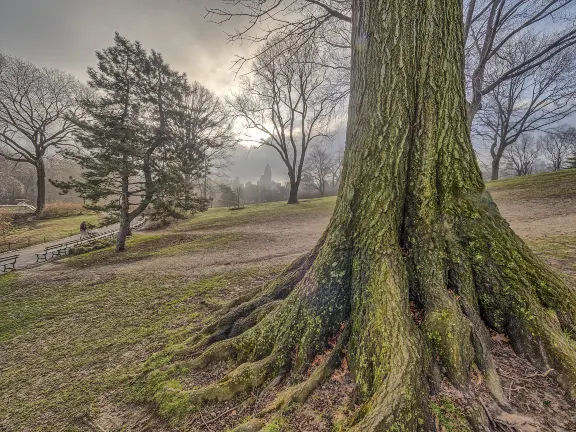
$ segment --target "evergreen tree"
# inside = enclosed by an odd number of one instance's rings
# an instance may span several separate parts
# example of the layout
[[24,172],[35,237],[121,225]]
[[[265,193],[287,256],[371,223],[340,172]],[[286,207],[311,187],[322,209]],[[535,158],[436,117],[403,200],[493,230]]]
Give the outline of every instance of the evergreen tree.
[[188,209],[205,209],[207,205],[197,199],[183,202],[180,198],[185,191],[184,173],[181,169],[180,159],[182,144],[175,133],[182,108],[182,96],[188,85],[185,76],[174,71],[163,61],[162,56],[153,51],[149,56],[138,42],[133,43],[116,33],[113,46],[96,53],[98,61],[97,68],[88,68],[89,86],[95,90],[95,96],[81,102],[87,114],[86,119],[72,118],[78,128],[76,137],[83,149],[81,153],[67,152],[67,156],[78,162],[83,169],[81,179],[72,179],[66,182],[52,182],[65,192],[73,189],[90,202],[89,208],[117,213],[121,222],[116,247],[116,251],[123,251],[131,222],[152,204],[156,210],[167,210],[176,206]]

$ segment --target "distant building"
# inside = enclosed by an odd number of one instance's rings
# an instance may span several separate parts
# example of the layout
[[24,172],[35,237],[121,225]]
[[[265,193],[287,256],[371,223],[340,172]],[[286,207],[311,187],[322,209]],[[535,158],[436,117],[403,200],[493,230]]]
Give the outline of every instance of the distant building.
[[271,168],[269,164],[267,164],[264,171],[264,175],[261,176],[259,181],[258,181],[257,185],[263,188],[270,188],[275,185],[273,181],[272,183],[272,173]]

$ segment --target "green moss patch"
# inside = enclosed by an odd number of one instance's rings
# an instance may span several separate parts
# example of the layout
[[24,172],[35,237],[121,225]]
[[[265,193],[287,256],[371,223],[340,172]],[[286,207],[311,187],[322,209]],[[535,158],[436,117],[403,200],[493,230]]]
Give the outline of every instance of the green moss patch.
[[[177,345],[199,329],[214,312],[238,293],[238,289],[254,290],[261,285],[262,279],[272,277],[274,273],[269,269],[252,268],[238,272],[230,272],[196,280],[178,276],[146,275],[111,277],[100,281],[76,281],[72,278],[65,280],[40,280],[22,275],[7,275],[0,278],[0,395],[0,429],[35,431],[77,430],[81,416],[97,416],[98,400],[112,392],[122,398],[129,386],[129,379],[153,353]],[[179,405],[174,401],[169,410],[177,414]]]

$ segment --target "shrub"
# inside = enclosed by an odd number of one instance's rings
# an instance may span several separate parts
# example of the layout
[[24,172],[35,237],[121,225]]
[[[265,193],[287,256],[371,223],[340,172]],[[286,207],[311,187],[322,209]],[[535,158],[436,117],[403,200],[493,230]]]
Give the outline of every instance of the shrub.
[[0,212],[0,234],[5,235],[9,232],[13,225],[14,219],[14,215],[7,212]]
[[83,254],[94,251],[103,249],[115,245],[115,239],[100,239],[89,243],[81,244],[83,245],[78,245],[68,251],[68,255],[78,255]]
[[73,216],[77,216],[89,213],[89,211],[85,209],[83,205],[79,203],[74,203],[68,202],[59,201],[46,204],[44,208],[38,217],[40,219],[48,219],[64,217]]

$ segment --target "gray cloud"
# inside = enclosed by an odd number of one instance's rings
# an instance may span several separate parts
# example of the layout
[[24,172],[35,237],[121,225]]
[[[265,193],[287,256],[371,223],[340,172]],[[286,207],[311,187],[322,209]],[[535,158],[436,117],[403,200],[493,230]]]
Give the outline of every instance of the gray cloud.
[[[251,47],[227,43],[224,31],[232,31],[237,22],[219,26],[204,19],[206,7],[216,5],[219,0],[0,0],[0,51],[20,57],[37,65],[61,69],[78,76],[82,80],[86,79],[86,67],[96,65],[95,51],[112,45],[115,30],[130,40],[139,40],[147,50],[155,49],[178,71],[187,73],[192,80],[196,80],[220,95],[225,95],[235,88],[235,75],[231,69],[235,54],[250,52]],[[270,148],[248,149],[240,147],[233,157],[234,165],[227,171],[230,178],[239,177],[242,182],[259,180],[267,163],[272,166],[274,180],[283,182],[287,180],[286,169],[277,153]],[[341,145],[344,140],[341,131],[337,141]]]
[[23,58],[39,65],[63,69],[84,79],[87,66],[95,64],[94,51],[111,45],[115,30],[131,40],[139,40],[145,48],[158,50],[172,66],[220,94],[226,94],[234,85],[234,73],[230,70],[234,54],[248,49],[237,45],[227,44],[224,29],[232,30],[206,21],[203,16],[207,5],[214,4],[213,0],[0,0],[0,50]]

